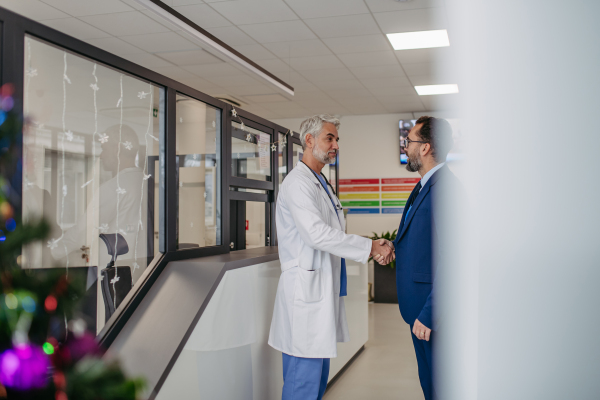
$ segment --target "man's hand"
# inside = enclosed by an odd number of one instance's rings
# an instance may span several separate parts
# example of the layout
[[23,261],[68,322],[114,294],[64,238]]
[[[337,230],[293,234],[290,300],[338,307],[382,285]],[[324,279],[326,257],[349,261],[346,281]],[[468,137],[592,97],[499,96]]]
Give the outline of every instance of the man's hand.
[[431,329],[430,329],[424,325],[417,319],[416,318],[413,328],[412,332],[418,339],[423,340],[429,341],[430,339]]
[[387,241],[383,239],[375,241],[376,240],[372,241],[371,255],[375,261],[382,265],[386,265],[390,263],[394,258],[395,260],[395,255],[393,250],[393,246],[386,244]]

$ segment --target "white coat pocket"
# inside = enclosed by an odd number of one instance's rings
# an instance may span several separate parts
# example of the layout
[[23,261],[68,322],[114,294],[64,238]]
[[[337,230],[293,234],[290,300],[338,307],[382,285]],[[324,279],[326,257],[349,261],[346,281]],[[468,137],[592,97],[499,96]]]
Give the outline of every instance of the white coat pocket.
[[323,299],[322,281],[322,276],[321,269],[310,271],[300,268],[298,268],[299,279],[300,283],[299,299],[304,302],[308,303],[317,302]]

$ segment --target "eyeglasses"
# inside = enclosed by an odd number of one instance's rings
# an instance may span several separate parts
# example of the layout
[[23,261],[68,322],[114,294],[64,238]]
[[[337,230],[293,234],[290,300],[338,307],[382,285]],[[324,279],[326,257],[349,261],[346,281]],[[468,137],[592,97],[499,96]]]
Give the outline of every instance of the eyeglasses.
[[401,140],[400,142],[400,146],[405,148],[409,147],[410,143],[420,143],[424,144],[429,142],[422,141],[410,140],[407,136],[407,138]]

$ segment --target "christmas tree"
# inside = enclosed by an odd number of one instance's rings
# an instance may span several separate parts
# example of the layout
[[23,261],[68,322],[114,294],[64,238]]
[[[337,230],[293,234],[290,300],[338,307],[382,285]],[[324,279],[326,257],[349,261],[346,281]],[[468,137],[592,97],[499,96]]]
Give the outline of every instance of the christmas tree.
[[81,284],[69,277],[68,270],[21,269],[23,246],[46,239],[50,228],[45,220],[23,222],[20,217],[20,158],[18,143],[22,143],[22,129],[24,122],[22,116],[14,111],[13,88],[9,83],[0,88],[0,339],[0,398],[17,399],[88,400],[137,399],[143,388],[143,380],[126,378],[117,362],[108,362],[102,359],[103,351],[97,343],[94,333],[86,331],[85,321],[74,317],[81,297]]

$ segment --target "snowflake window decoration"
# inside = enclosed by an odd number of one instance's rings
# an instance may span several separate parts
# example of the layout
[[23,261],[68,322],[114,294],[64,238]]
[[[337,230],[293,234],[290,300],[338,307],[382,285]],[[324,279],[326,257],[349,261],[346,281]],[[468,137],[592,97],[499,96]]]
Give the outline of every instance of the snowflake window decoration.
[[123,143],[124,147],[128,150],[131,150],[133,147],[132,143],[128,141],[127,141]]
[[69,130],[70,131],[68,131],[64,133],[66,137],[67,140],[69,141],[73,141],[73,132]]
[[100,133],[99,142],[102,143],[106,143],[108,141],[109,137],[106,133],[102,133],[101,135]]
[[140,99],[144,99],[151,93],[147,93],[143,91],[140,91],[137,96]]
[[120,187],[116,189],[117,194],[125,194],[126,192],[126,190],[122,188],[121,189]]
[[94,83],[92,84],[90,84],[90,88],[94,91],[98,91],[99,89],[98,85]]

